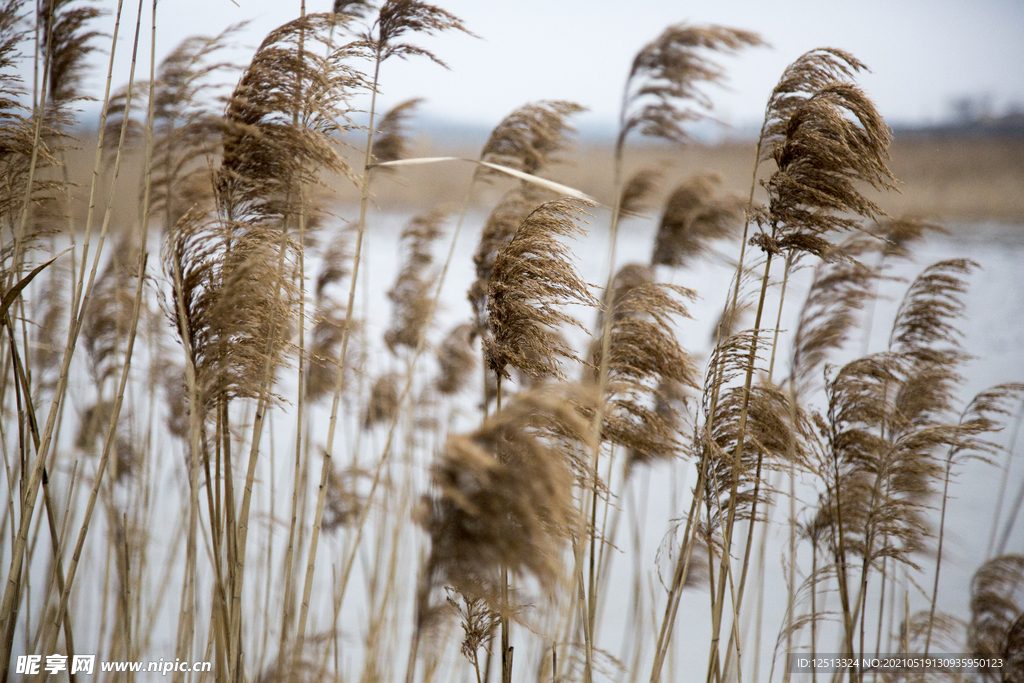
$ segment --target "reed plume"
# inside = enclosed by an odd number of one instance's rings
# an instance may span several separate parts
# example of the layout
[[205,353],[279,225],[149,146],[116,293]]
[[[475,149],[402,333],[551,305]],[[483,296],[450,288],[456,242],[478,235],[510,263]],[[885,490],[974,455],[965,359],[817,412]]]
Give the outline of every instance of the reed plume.
[[428,322],[432,303],[432,292],[437,274],[431,271],[433,264],[432,246],[443,234],[443,225],[449,215],[447,211],[437,209],[429,213],[415,217],[402,229],[400,238],[406,253],[394,285],[387,294],[394,307],[391,327],[385,332],[384,341],[394,354],[400,345],[414,351]]
[[[568,117],[586,110],[581,105],[567,101],[542,101],[522,106],[507,116],[493,131],[481,151],[481,160],[535,175],[558,161],[557,154],[567,148],[566,138],[576,130],[568,123]],[[493,177],[497,172],[481,165],[477,172],[477,178],[486,179]]]
[[[685,267],[734,234],[739,206],[710,173],[658,190],[657,173],[646,168],[625,182],[617,164],[613,214],[637,216],[668,194],[649,263],[610,267],[592,343],[582,352],[579,305],[597,305],[574,260],[585,208],[527,180],[509,191],[487,221],[474,261],[472,311],[432,349],[430,318],[446,301],[433,251],[440,213],[413,219],[401,237],[393,319],[356,320],[358,284],[381,284],[358,274],[373,168],[406,155],[409,101],[375,118],[379,66],[389,56],[427,55],[412,34],[464,29],[445,11],[413,0],[337,1],[331,14],[302,18],[273,32],[239,80],[221,51],[237,34],[188,39],[151,70],[150,84],[126,88],[106,107],[104,139],[147,140],[141,223],[107,212],[101,235],[125,227],[138,239],[155,211],[166,229],[164,302],[185,355],[172,354],[150,321],[136,240],[113,241],[114,250],[44,263],[35,250],[66,195],[68,236],[52,235],[51,248],[77,238],[67,180],[42,167],[63,162],[65,118],[81,91],[73,55],[94,43],[91,0],[39,0],[38,111],[17,80],[23,52],[34,54],[24,0],[0,0],[0,256],[7,338],[0,351],[8,373],[0,381],[8,500],[0,506],[0,536],[11,539],[0,675],[15,676],[11,654],[71,654],[83,590],[97,598],[97,650],[138,662],[168,636],[179,608],[176,656],[213,660],[215,680],[316,681],[353,674],[368,682],[396,678],[396,655],[409,655],[408,681],[511,678],[513,648],[520,677],[548,681],[637,679],[652,658],[651,682],[672,676],[660,668],[682,652],[672,630],[683,587],[710,584],[711,618],[686,625],[711,643],[708,682],[725,683],[763,673],[757,654],[761,617],[747,633],[744,588],[750,557],[762,556],[753,576],[775,576],[762,559],[777,548],[779,474],[791,473],[789,591],[772,582],[746,593],[790,597],[779,649],[810,625],[812,654],[842,635],[849,655],[868,657],[890,639],[906,652],[956,651],[954,623],[938,600],[947,510],[962,462],[995,460],[998,430],[1024,392],[1020,384],[996,385],[962,406],[958,396],[969,353],[961,336],[968,260],[936,263],[910,285],[882,351],[844,363],[860,311],[888,293],[913,243],[934,227],[922,219],[888,219],[868,192],[894,183],[883,167],[886,129],[850,82],[864,65],[840,50],[813,50],[788,69],[772,94],[758,163],[779,161],[766,208],[754,208],[766,263],[785,256],[782,295],[764,294],[775,281],[741,262],[701,389],[682,332],[692,292],[656,281],[657,266]],[[750,33],[675,27],[640,53],[627,83],[616,162],[630,133],[685,140],[688,121],[706,115],[723,56],[758,40]],[[987,562],[975,580],[968,645],[981,656],[1003,656],[1006,668],[978,673],[987,680],[1016,672],[1024,645],[1024,562],[1013,556]],[[565,156],[578,105],[559,101],[528,104],[500,124],[482,152],[483,161],[547,177]],[[346,174],[340,134],[358,128],[367,134],[358,229],[310,234],[326,214],[321,198]],[[793,331],[789,375],[783,382],[764,338],[786,325],[762,325],[762,311],[786,298],[788,275],[807,263],[815,273]],[[634,606],[620,654],[601,650],[618,636],[620,564],[634,558]],[[669,487],[683,497],[670,503],[673,530],[646,568],[652,517]],[[363,326],[380,331],[405,366],[371,374]],[[480,427],[444,431],[467,420],[470,398],[456,396],[480,370],[485,416]],[[128,366],[137,332],[147,340],[143,373]],[[416,532],[408,524],[417,484],[426,484]],[[357,95],[368,101],[365,129],[350,121]],[[427,484],[416,465],[432,447],[438,452]],[[466,193],[466,206],[493,173],[480,169]],[[757,301],[756,321],[744,332],[737,312]],[[408,652],[398,643],[411,610],[415,636]],[[354,630],[366,630],[363,650],[344,652]],[[424,349],[436,353],[436,367],[415,367]],[[655,650],[647,627],[664,608]],[[35,412],[53,398],[44,432]],[[475,672],[458,670],[457,642]],[[435,635],[417,661],[420,632]],[[296,411],[274,409],[297,391]],[[64,542],[81,526],[73,556]],[[95,501],[107,512],[89,523]],[[101,545],[83,549],[87,530]]]
[[867,70],[866,66],[850,53],[834,48],[816,48],[805,53],[787,67],[769,96],[757,145],[757,156],[751,188],[750,200],[752,204],[754,185],[759,167],[763,162],[775,159],[780,144],[790,136],[791,123],[808,101],[821,92],[836,85],[848,84],[859,72]]
[[335,0],[332,7],[332,11],[337,14],[343,14],[355,18],[363,18],[372,8],[372,4],[366,0]]
[[570,249],[557,239],[583,234],[583,230],[577,223],[585,205],[575,200],[564,199],[545,203],[533,211],[519,227],[514,236],[497,254],[488,291],[488,311],[487,326],[490,336],[485,339],[485,354],[488,367],[500,377],[509,378],[508,366],[534,379],[544,377],[563,378],[564,374],[559,367],[558,358],[578,360],[573,350],[555,340],[553,331],[565,324],[583,328],[580,322],[557,308],[568,303],[595,305],[595,300],[573,266]]
[[268,34],[232,94],[223,122],[223,160],[217,176],[217,205],[226,222],[279,221],[297,213],[296,204],[300,186],[312,183],[320,169],[349,177],[352,173],[331,142],[330,133],[347,128],[347,102],[353,93],[369,87],[361,75],[344,64],[345,60],[360,54],[356,46],[343,46],[322,57],[313,48],[314,41],[327,42],[325,31],[337,24],[339,14],[306,15],[284,25]]
[[863,558],[862,581],[866,580],[866,572],[885,558],[916,567],[912,556],[924,550],[930,530],[925,517],[943,470],[937,455],[948,448],[961,448],[977,426],[950,423],[946,402],[950,371],[940,366],[909,373],[900,358],[880,354],[849,363],[825,384],[828,398],[828,453],[836,469],[831,494],[842,498],[834,518],[841,521],[844,552]]
[[279,27],[267,36],[234,91],[223,120],[223,160],[216,177],[216,216],[205,216],[193,210],[177,223],[167,253],[167,273],[176,284],[180,282],[186,320],[177,323],[187,325],[197,369],[205,395],[257,397],[264,373],[274,371],[286,346],[283,332],[291,322],[296,288],[284,266],[297,247],[287,233],[287,223],[296,212],[301,187],[312,182],[319,169],[344,173],[348,168],[327,137],[344,119],[346,99],[364,82],[339,61],[350,53],[342,48],[323,59],[302,41],[326,40],[325,31],[335,23],[334,15],[310,15]]
[[171,303],[167,305],[176,329],[186,338],[203,405],[220,398],[254,398],[260,395],[260,381],[269,358],[272,371],[283,360],[281,354],[286,346],[281,333],[292,317],[293,285],[277,268],[279,232],[255,225],[243,234],[225,234],[223,223],[206,215],[190,211],[178,222],[168,239],[164,253],[165,272],[172,285]]
[[[321,480],[321,492],[332,454],[352,316],[370,193],[371,163],[379,77],[382,64],[391,57],[422,56],[442,65],[441,61],[429,51],[401,40],[409,32],[430,35],[449,30],[468,32],[458,18],[434,6],[414,0],[386,0],[380,8],[376,19],[352,46],[372,59],[374,73],[369,81],[370,98],[369,123],[363,158],[363,171],[360,184],[360,204],[352,271],[340,351],[341,362],[336,376],[334,395],[328,426]],[[296,656],[302,656],[319,534],[318,529],[323,507],[323,495],[319,497],[311,541],[295,650]],[[394,429],[389,432],[383,455],[377,465],[369,495],[371,499],[380,479],[380,474],[387,459]],[[358,542],[348,556],[341,585],[346,585],[355,557]],[[410,649],[409,677],[415,674],[417,644]],[[366,517],[364,513],[360,518],[357,534],[359,539]],[[410,376],[421,346],[418,340],[416,353],[410,364]],[[403,398],[408,390],[410,378],[403,393]]]
[[135,289],[133,262],[137,262],[137,251],[122,239],[117,255],[112,258],[96,281],[92,301],[82,325],[81,336],[83,347],[89,359],[89,371],[98,391],[102,391],[108,380],[116,377],[122,368],[124,347],[133,317],[134,307],[133,293]]
[[[854,229],[859,225],[848,213],[870,218],[881,214],[877,206],[860,194],[858,185],[866,184],[878,189],[889,189],[895,181],[887,166],[890,132],[870,99],[855,85],[834,80],[835,73],[845,74],[842,56],[825,50],[825,56],[805,55],[789,68],[770,97],[758,145],[758,157],[754,170],[755,179],[762,155],[768,150],[778,169],[764,185],[769,195],[768,208],[752,207],[749,213],[762,230],[749,241],[766,253],[757,308],[747,359],[743,389],[736,415],[738,436],[731,458],[737,465],[743,462],[746,443],[746,425],[754,395],[753,376],[773,256],[785,255],[788,267],[797,253],[810,253],[823,258],[830,254],[832,246],[827,237],[837,232]],[[722,562],[717,588],[712,643],[718,642],[729,562]],[[726,553],[732,544],[735,507],[729,504],[723,537]],[[731,301],[726,310],[736,310],[744,255],[742,250]],[[720,675],[717,646],[712,646],[708,674]],[[747,549],[738,594],[742,596],[752,537],[748,531]],[[739,470],[734,466],[730,500],[736,500],[739,493]],[[717,387],[711,402],[712,422],[719,411]],[[840,583],[845,615],[849,616],[844,577]],[[790,462],[795,462],[796,439],[788,440]],[[852,625],[847,621],[848,648],[852,653]],[[760,474],[764,458],[758,455],[756,470]],[[793,420],[797,407],[791,399],[789,409]],[[792,633],[791,622],[785,631]]]
[[532,185],[522,183],[505,194],[489,215],[484,227],[473,259],[476,271],[476,277],[467,294],[473,309],[477,335],[486,332],[487,293],[498,252],[513,238],[517,229],[536,207],[542,203],[543,193]]
[[772,158],[771,141],[785,138],[789,120],[806,101],[816,93],[838,83],[851,81],[858,73],[868,70],[866,66],[852,54],[836,48],[827,47],[813,49],[803,54],[786,68],[769,97],[760,140],[763,144],[759,147],[762,155],[758,162]]
[[[724,70],[708,53],[735,52],[745,47],[761,45],[764,41],[755,33],[715,26],[701,28],[676,25],[668,28],[656,39],[643,48],[635,57],[624,87],[620,109],[619,128],[614,151],[614,179],[617,195],[620,191],[625,143],[631,132],[637,131],[644,135],[682,143],[689,139],[684,124],[704,118],[711,107],[711,101],[701,89],[704,84],[721,82]],[[669,598],[670,607],[660,632],[651,679],[657,681],[664,659],[664,648],[671,631],[678,591],[682,586],[687,561],[678,563]],[[612,213],[609,255],[609,290],[614,264],[621,207],[617,205]],[[607,317],[602,332],[602,356],[607,356],[611,317]],[[599,370],[598,385],[603,386],[607,378],[608,367],[605,361]],[[592,595],[588,617],[592,631],[596,603]],[[588,646],[587,671],[591,677],[592,657]],[[599,454],[595,451],[592,458],[592,468],[596,471]],[[596,548],[592,538],[591,567]],[[592,511],[591,525],[595,525],[596,507]]]
[[[689,317],[683,300],[692,300],[694,293],[681,287],[644,281],[633,274],[635,267],[625,266],[617,275],[611,310],[609,353],[605,391],[608,404],[604,411],[603,438],[628,450],[627,469],[634,464],[675,457],[681,447],[677,438],[678,418],[673,405],[662,390],[667,387],[697,387],[697,372],[695,363],[677,341],[673,327],[673,317]],[[594,344],[593,368],[602,366],[600,342]]]
[[[1024,556],[1011,554],[993,558],[984,563],[975,574],[972,581],[970,606],[971,616],[968,633],[968,648],[975,656],[985,658],[1001,657],[1013,661],[1015,673],[1019,672],[1020,650],[1010,650],[1009,645],[1019,645],[1022,614],[1024,609],[1017,597],[1024,582]],[[1012,680],[1004,677],[1007,672],[991,665],[979,668],[983,679],[989,681]]]
[[336,231],[327,244],[321,255],[321,265],[316,279],[315,294],[317,301],[321,302],[326,296],[327,288],[332,285],[340,283],[350,275],[350,269],[348,263],[351,259],[350,235],[345,229]]
[[884,218],[874,223],[869,230],[870,234],[882,239],[885,243],[880,255],[884,258],[909,258],[911,246],[921,241],[929,233],[947,233],[948,231],[940,225],[916,216],[903,216],[898,218]]
[[[480,160],[536,175],[558,161],[557,153],[568,147],[567,136],[575,131],[568,122],[569,116],[584,110],[581,106],[570,102],[554,101],[550,102],[543,101],[525,105],[513,111],[493,129],[480,154]],[[473,308],[478,334],[486,335],[487,294],[497,252],[510,240],[521,223],[550,193],[530,183],[522,182],[504,196],[488,217],[474,256],[477,277],[467,294]],[[478,166],[473,179],[487,181],[495,177],[498,172],[485,166]]]
[[[384,163],[402,159],[407,156],[408,140],[405,128],[408,118],[414,115],[416,109],[423,100],[422,98],[414,98],[398,104],[382,116],[377,128],[377,134],[374,139],[371,153],[375,163]],[[386,169],[391,167],[382,167]]]
[[897,312],[890,337],[890,348],[921,361],[935,361],[940,359],[934,354],[943,350],[934,348],[941,344],[947,351],[960,349],[960,334],[958,321],[964,317],[965,307],[962,297],[968,287],[964,277],[977,268],[977,264],[967,259],[951,259],[933,264],[924,270],[913,282],[903,299]]
[[377,424],[391,422],[398,413],[399,403],[398,383],[400,378],[394,374],[387,374],[378,378],[373,385],[366,408],[363,424],[365,428],[369,428]]
[[524,581],[530,576],[548,596],[564,582],[562,553],[577,524],[573,495],[574,476],[565,454],[567,442],[590,446],[590,427],[572,404],[590,401],[585,396],[571,390],[550,388],[518,394],[514,400],[469,435],[451,435],[432,473],[437,494],[429,500],[423,523],[432,541],[427,573],[432,586],[450,585],[468,599],[484,600],[491,611],[499,611],[498,597],[502,589],[499,569],[504,567]]
[[448,604],[454,609],[460,620],[464,635],[461,645],[461,653],[473,666],[480,681],[480,671],[479,652],[481,647],[487,647],[497,629],[500,619],[499,615],[488,607],[486,600],[478,598],[468,598],[450,590],[447,599]]
[[664,265],[674,267],[686,267],[695,258],[705,253],[711,241],[726,238],[736,233],[742,220],[744,204],[742,199],[732,194],[717,196],[721,178],[716,174],[696,174],[682,183],[671,194],[666,204],[656,236],[650,265]]
[[140,119],[149,89],[147,84],[135,81],[130,88],[127,84],[120,87],[111,94],[108,101],[108,114],[103,134],[104,160],[109,169],[115,164],[120,143],[122,127],[125,131],[124,141],[127,146],[138,147],[145,137],[145,125]]
[[439,374],[435,381],[435,386],[440,393],[446,395],[452,395],[461,391],[466,385],[476,365],[477,357],[472,345],[473,327],[472,323],[464,323],[452,329],[442,343],[437,352],[437,358],[439,366]]
[[892,189],[895,180],[887,165],[891,132],[869,98],[855,85],[843,82],[830,82],[806,97],[772,101],[762,143],[777,165],[777,171],[764,183],[769,195],[767,213],[756,213],[755,218],[762,228],[769,227],[771,232],[754,236],[754,243],[766,251],[803,251],[822,257],[831,249],[827,239],[830,234],[856,229],[859,223],[849,213],[872,219],[883,215],[878,206],[862,194],[858,186],[867,185],[880,190]]
[[878,273],[857,260],[876,246],[869,238],[859,235],[847,239],[828,254],[827,258],[816,265],[812,283],[799,315],[790,359],[792,389],[796,399],[804,395],[830,353],[841,348],[847,340],[850,331],[856,323],[856,314],[872,296]]
[[681,142],[689,139],[683,125],[703,118],[711,106],[710,98],[700,89],[702,84],[720,82],[724,76],[723,68],[704,53],[734,53],[745,47],[764,45],[762,39],[755,33],[716,26],[696,27],[677,25],[668,28],[656,39],[643,48],[634,58],[623,94],[617,148],[620,154],[626,138],[632,131],[637,130],[643,135]]
[[[22,27],[25,0],[5,0],[0,9],[0,173],[5,180],[0,189],[0,215],[13,235],[18,231],[19,216],[25,201],[34,202],[43,201],[57,185],[41,179],[31,172],[34,152],[36,168],[57,164],[53,152],[44,141],[55,137],[55,131],[48,125],[42,125],[38,146],[35,137],[35,125],[31,114],[21,101],[25,94],[21,77],[16,70],[19,54],[19,46],[27,34]],[[5,254],[5,263],[16,257]],[[31,193],[28,186],[31,178]]]
[[328,476],[324,510],[320,528],[327,533],[335,532],[352,524],[358,517],[365,502],[356,490],[359,480],[366,477],[367,473],[355,468],[348,468],[344,470],[332,469]]
[[89,25],[108,13],[90,1],[76,4],[76,0],[45,0],[39,8],[40,19],[45,28],[41,33],[41,49],[49,53],[48,104],[52,115],[60,119],[68,116],[64,110],[74,102],[89,98],[81,92],[89,56],[98,49],[93,42],[103,34],[91,29]]
[[58,261],[50,266],[50,277],[43,282],[39,298],[42,302],[42,306],[37,307],[32,316],[36,324],[33,336],[35,350],[30,359],[35,366],[33,371],[34,379],[38,388],[49,391],[55,388],[60,362],[61,348],[67,332],[69,285],[72,280],[69,264]]
[[[732,510],[735,520],[766,521],[756,514],[763,515],[774,492],[763,479],[765,471],[788,469],[791,464],[803,469],[807,467],[810,449],[807,443],[813,432],[812,421],[802,410],[797,410],[794,423],[788,394],[778,387],[765,383],[751,387],[748,400],[742,387],[731,387],[720,394],[713,422],[696,433],[693,446],[699,457],[709,463],[709,471],[705,477],[708,522],[703,528],[707,542],[720,544],[724,539],[727,513]],[[740,413],[746,410],[746,421],[740,421]],[[742,449],[735,448],[742,438],[744,445]]]
[[359,364],[355,362],[361,355],[361,351],[353,346],[346,348],[346,357],[343,362],[339,357],[346,326],[350,325],[358,329],[360,322],[346,317],[345,307],[330,299],[321,304],[314,317],[311,342],[307,352],[308,360],[306,375],[306,398],[313,401],[326,397],[334,389],[339,366],[343,364],[347,371],[342,380],[342,388],[349,386]]
[[623,214],[639,214],[647,210],[649,203],[653,200],[653,196],[658,190],[662,173],[656,169],[644,168],[636,172],[627,180],[622,189],[619,200],[620,209]]
[[447,31],[458,31],[471,35],[459,18],[439,7],[415,0],[386,0],[380,7],[375,24],[377,31],[376,40],[368,32],[365,37],[367,44],[378,54],[380,62],[396,55],[403,59],[420,56],[425,57],[439,65],[447,68],[444,62],[431,52],[421,47],[398,40],[408,33],[431,35]]
[[1004,680],[1014,681],[1024,679],[1024,613],[1021,613],[1008,630],[1004,647],[1005,667]]
[[153,169],[150,211],[164,216],[164,229],[169,230],[189,209],[211,210],[213,206],[212,164],[220,155],[222,125],[219,113],[210,108],[210,98],[220,86],[220,78],[238,69],[231,63],[217,59],[218,55],[245,26],[238,23],[211,37],[196,36],[185,39],[162,61],[157,71],[152,103],[154,144]]

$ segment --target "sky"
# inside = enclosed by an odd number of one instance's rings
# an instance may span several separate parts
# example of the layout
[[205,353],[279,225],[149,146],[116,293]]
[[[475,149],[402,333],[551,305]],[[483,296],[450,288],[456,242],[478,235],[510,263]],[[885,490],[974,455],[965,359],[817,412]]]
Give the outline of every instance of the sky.
[[[626,73],[636,52],[671,24],[713,24],[758,31],[772,47],[752,49],[722,60],[729,74],[726,87],[710,89],[717,120],[736,128],[759,126],[767,96],[785,67],[805,51],[826,45],[852,52],[873,70],[859,79],[890,124],[935,123],[951,118],[955,99],[968,97],[988,103],[994,113],[1024,109],[1024,11],[1021,0],[861,0],[857,3],[826,0],[722,0],[698,3],[658,0],[633,0],[629,4],[607,0],[437,0],[441,7],[460,17],[478,38],[456,33],[414,39],[446,61],[449,71],[426,60],[389,60],[382,69],[381,86],[384,108],[411,97],[426,97],[421,112],[433,119],[492,126],[519,105],[542,99],[568,99],[588,107],[589,113],[577,120],[581,126],[614,127]],[[233,0],[164,0],[158,4],[157,59],[189,35],[213,35],[233,22],[250,21],[234,57],[246,62],[267,31],[299,14],[299,0],[277,1]],[[125,17],[117,50],[130,51],[135,16]],[[307,12],[326,11],[330,0],[307,0]],[[127,82],[128,68],[122,63],[114,81]],[[135,0],[125,0],[125,13],[135,15]],[[140,43],[141,54],[148,55],[148,34]],[[143,20],[144,33],[150,18],[147,4]],[[97,73],[94,91],[102,85]],[[100,0],[114,8],[114,0]]]

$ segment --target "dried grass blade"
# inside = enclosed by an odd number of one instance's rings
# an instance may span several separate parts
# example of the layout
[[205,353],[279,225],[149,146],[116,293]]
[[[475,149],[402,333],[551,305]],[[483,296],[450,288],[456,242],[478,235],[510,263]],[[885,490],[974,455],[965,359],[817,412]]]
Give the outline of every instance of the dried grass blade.
[[375,164],[371,164],[370,167],[382,167],[408,165],[419,165],[451,161],[463,161],[480,165],[566,196],[594,203],[596,205],[602,205],[587,194],[577,189],[505,166],[489,162],[459,157],[423,157],[417,158],[405,159]]

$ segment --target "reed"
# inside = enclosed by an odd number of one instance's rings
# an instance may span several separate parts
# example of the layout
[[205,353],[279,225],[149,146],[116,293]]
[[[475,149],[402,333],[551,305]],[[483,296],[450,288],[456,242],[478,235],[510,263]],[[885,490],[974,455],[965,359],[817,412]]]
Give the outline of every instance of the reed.
[[[76,185],[72,133],[89,57],[106,39],[96,27],[104,9],[86,0],[0,1],[0,441],[4,454],[0,557],[6,568],[0,632],[0,677],[12,680],[19,656],[96,653],[100,659],[209,661],[209,672],[174,671],[177,681],[463,680],[490,681],[791,680],[788,655],[836,650],[857,659],[895,649],[924,656],[944,650],[1005,659],[1005,670],[979,669],[981,681],[1021,673],[1023,560],[1007,552],[1019,511],[1014,452],[1024,389],[1012,376],[964,401],[972,370],[967,301],[977,264],[964,255],[918,266],[912,256],[943,228],[928,219],[885,216],[879,194],[896,188],[887,152],[893,133],[856,79],[866,66],[839,48],[813,49],[788,66],[768,98],[746,198],[710,169],[684,175],[670,168],[628,167],[636,134],[686,144],[691,124],[710,115],[724,57],[764,44],[759,34],[722,27],[672,26],[637,53],[623,90],[606,199],[592,200],[570,182],[576,102],[530,101],[500,121],[475,157],[414,157],[417,98],[383,107],[391,58],[444,61],[420,39],[472,35],[457,16],[417,0],[335,2],[331,12],[299,15],[268,34],[245,66],[223,58],[245,26],[185,41],[160,62],[151,43],[147,77],[135,78],[145,2],[137,6],[133,49],[124,56],[118,4],[88,185]],[[964,559],[956,550],[964,496],[1003,466],[987,557]],[[377,182],[410,183],[409,169],[470,161],[472,174],[435,173],[463,203],[397,211]],[[966,562],[972,572],[969,613],[956,615],[949,582]],[[608,224],[606,270],[595,274],[589,222]],[[777,629],[770,665],[762,666],[763,616]],[[858,668],[808,676],[858,682],[870,676]],[[129,82],[118,89],[112,81],[118,59],[131,64]],[[627,229],[634,247],[639,262],[617,263]],[[360,197],[351,207],[333,193],[341,183]],[[928,671],[929,680],[962,680],[955,671]],[[150,36],[162,21],[153,2]]]

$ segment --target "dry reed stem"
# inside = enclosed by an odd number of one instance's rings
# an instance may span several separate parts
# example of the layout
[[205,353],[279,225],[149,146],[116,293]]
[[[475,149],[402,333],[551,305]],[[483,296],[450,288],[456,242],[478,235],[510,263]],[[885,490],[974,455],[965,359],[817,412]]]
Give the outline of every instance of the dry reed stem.
[[[8,333],[12,359],[15,370],[15,390],[19,406],[24,396],[29,430],[31,434],[34,447],[38,451],[40,440],[35,411],[29,396],[29,382],[19,356],[15,341],[15,331],[9,315],[5,310],[3,317]],[[59,594],[63,594],[66,584],[63,568],[62,536],[57,533],[52,499],[48,482],[48,473],[44,470],[42,487],[43,491],[45,512],[53,550],[54,578]],[[74,652],[73,637],[69,615],[65,614],[57,628],[64,627],[65,641],[69,654]],[[49,603],[49,586],[43,604]],[[41,634],[37,631],[37,640]],[[65,522],[68,517],[65,512]]]
[[930,601],[930,609],[924,648],[924,657],[929,654],[936,612],[940,573],[943,556],[943,548],[949,487],[954,463],[973,458],[986,459],[1000,450],[998,446],[981,435],[1002,430],[1001,418],[1010,414],[1010,405],[1021,402],[1024,391],[1024,383],[1009,383],[993,387],[976,395],[961,412],[959,426],[966,433],[964,442],[950,445],[946,457],[936,555],[934,579]]
[[[872,218],[880,210],[856,190],[854,182],[866,183],[878,189],[889,189],[894,178],[886,166],[889,131],[869,99],[855,85],[829,83],[820,87],[812,83],[813,92],[794,106],[771,99],[763,133],[764,141],[769,144],[778,169],[767,184],[771,201],[767,212],[758,215],[757,222],[763,226],[770,225],[771,234],[761,233],[752,240],[766,252],[767,256],[754,330],[759,331],[772,254],[795,250],[825,256],[831,249],[824,235],[856,226],[852,219],[836,216],[837,212],[848,211]],[[744,405],[739,417],[741,435],[744,430],[756,345],[752,344],[744,392]],[[717,635],[720,624],[720,614],[713,618],[712,652],[709,667],[717,673]],[[719,613],[729,561],[724,561],[722,567],[716,603]],[[734,509],[730,506],[725,547],[731,546]],[[738,460],[744,446],[744,438],[740,437],[734,458]],[[785,123],[777,125],[768,123],[773,115]],[[738,483],[734,475],[732,497]]]
[[[325,464],[323,469],[307,569],[294,657],[301,660],[313,571],[325,490],[324,481],[332,451],[342,379],[348,342],[367,211],[377,92],[381,64],[389,57],[424,56],[444,66],[430,51],[397,40],[410,31],[429,34],[452,29],[469,33],[456,17],[434,6],[415,0],[387,0],[381,8],[374,26],[378,32],[375,38],[368,32],[362,42],[374,54],[374,71],[370,86],[371,102],[361,186],[360,212],[357,227],[357,234],[338,372],[335,384],[325,452]],[[360,519],[352,553],[343,572],[342,585],[346,586],[368,506]],[[371,488],[370,499],[376,487],[385,456],[380,459]],[[408,390],[411,376],[399,401],[399,406]],[[392,441],[389,432],[388,445]]]
[[[679,25],[668,28],[660,37],[643,48],[635,58],[623,91],[615,150],[614,177],[616,204],[612,211],[606,292],[610,290],[614,271],[618,228],[623,195],[621,191],[623,154],[626,139],[632,130],[639,130],[642,134],[677,141],[688,139],[682,124],[704,117],[704,111],[711,109],[711,102],[698,88],[698,84],[719,82],[725,74],[719,65],[702,52],[735,52],[743,47],[763,44],[760,37],[754,33],[713,26],[702,28]],[[588,621],[593,622],[596,605],[594,578],[596,498],[592,501],[591,536],[591,594],[589,598]],[[602,341],[601,358],[609,358],[610,317],[605,320],[601,335]],[[598,376],[598,392],[603,395],[608,371],[606,360],[601,363]],[[592,679],[592,649],[588,644],[585,679]],[[598,407],[593,429],[598,430],[602,420],[602,407]],[[596,481],[598,453],[596,448],[592,456],[592,470]],[[652,677],[655,681],[660,674],[661,659],[658,655]]]
[[91,517],[114,442],[118,419],[128,380],[131,361],[141,308],[145,268],[148,256],[144,248],[140,253],[136,279],[137,283],[132,323],[128,330],[128,339],[125,359],[119,380],[118,388],[104,440],[104,447],[97,467],[97,471],[78,536],[56,614],[51,626],[48,630],[49,636],[42,639],[46,643],[45,652],[54,652],[59,631],[68,607],[69,597],[83,549]]
[[[82,276],[84,276],[85,262],[88,246],[88,227],[91,223],[93,203],[90,199],[90,208],[83,262],[72,310],[76,318],[69,331],[57,387],[51,405],[41,443],[42,450],[37,452],[37,458],[26,488],[28,493],[22,507],[21,525],[14,546],[2,604],[3,626],[4,643],[10,643],[15,626],[16,609],[14,609],[20,574],[20,569],[26,548],[30,521],[41,481],[43,465],[47,458],[60,404],[67,385],[67,375],[84,312],[87,306],[105,233],[101,231],[101,239],[94,260],[88,288],[83,290]],[[109,86],[112,70],[114,51],[112,47],[110,66],[108,70],[106,103],[109,97]],[[1,665],[6,673],[10,653],[5,645]],[[114,36],[115,43],[119,24],[121,4],[119,0]],[[98,167],[101,151],[97,144],[96,163]],[[109,207],[103,225],[109,225]],[[137,49],[138,30],[137,29],[135,48]],[[132,75],[134,75],[134,52]],[[140,21],[142,6],[140,1]]]

